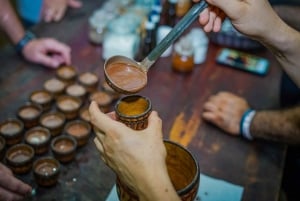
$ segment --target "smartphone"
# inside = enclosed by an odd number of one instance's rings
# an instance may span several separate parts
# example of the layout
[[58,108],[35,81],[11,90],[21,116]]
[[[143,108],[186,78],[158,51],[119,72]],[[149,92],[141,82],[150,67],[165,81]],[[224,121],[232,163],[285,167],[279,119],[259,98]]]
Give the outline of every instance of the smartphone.
[[216,62],[223,65],[231,67],[251,73],[262,76],[266,75],[269,69],[269,61],[265,58],[260,57],[247,53],[227,48],[222,48],[217,56],[216,61]]

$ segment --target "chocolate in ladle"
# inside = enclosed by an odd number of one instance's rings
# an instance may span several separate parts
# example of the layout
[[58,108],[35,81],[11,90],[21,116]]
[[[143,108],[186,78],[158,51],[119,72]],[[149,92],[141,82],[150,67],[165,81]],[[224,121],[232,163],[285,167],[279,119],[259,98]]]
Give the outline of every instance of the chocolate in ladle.
[[104,70],[105,78],[108,84],[115,90],[120,93],[127,94],[133,94],[138,92],[146,86],[147,82],[147,72],[152,65],[171,44],[184,32],[197,17],[201,11],[207,7],[207,3],[205,1],[201,1],[201,2],[194,5],[189,11],[176,25],[169,33],[149,54],[144,60],[140,63],[123,56],[114,56],[110,58],[105,62],[104,66]]

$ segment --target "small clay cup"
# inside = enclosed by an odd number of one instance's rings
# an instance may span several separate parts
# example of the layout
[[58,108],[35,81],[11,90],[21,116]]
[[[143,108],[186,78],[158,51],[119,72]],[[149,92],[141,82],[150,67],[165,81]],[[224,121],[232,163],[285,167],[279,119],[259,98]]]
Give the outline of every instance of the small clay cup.
[[74,119],[78,116],[80,108],[82,104],[82,100],[80,98],[67,95],[62,95],[58,97],[57,97],[56,101],[56,105],[59,111],[65,114],[66,119],[69,120]]
[[37,126],[38,127],[34,127],[27,131],[26,130],[25,137],[25,142],[34,148],[36,154],[38,155],[46,153],[48,151],[50,142],[51,134],[49,130],[49,129],[43,127]]
[[84,86],[89,93],[90,93],[97,90],[99,84],[99,80],[98,76],[94,73],[90,72],[83,72],[85,73],[81,73],[78,78],[79,83]]
[[[167,154],[166,162],[169,175],[173,185],[178,194],[183,201],[194,201],[196,197],[198,191],[200,180],[200,170],[199,165],[196,159],[190,151],[184,147],[177,143],[169,140],[163,140],[166,148]],[[134,192],[127,186],[118,178],[116,183],[118,196],[121,201],[137,201],[139,200],[135,192]]]
[[0,135],[0,160],[1,162],[3,158],[5,153],[6,143],[5,138]]
[[101,86],[103,90],[104,91],[111,95],[113,100],[116,100],[120,98],[121,94],[116,91],[112,88],[110,86],[105,80],[102,84],[102,86]]
[[60,173],[60,165],[59,161],[52,157],[44,157],[36,160],[33,164],[33,171],[35,180],[37,184],[41,186],[48,187],[55,185],[57,183]]
[[38,104],[42,107],[44,112],[47,111],[49,111],[51,109],[52,105],[54,99],[52,94],[49,92],[45,90],[38,90],[31,93],[29,98],[32,103]]
[[66,84],[62,81],[56,78],[52,78],[50,79],[46,81],[45,81],[44,85],[44,89],[53,95],[54,99],[55,98],[60,95],[63,94],[66,87]]
[[77,142],[75,138],[71,136],[66,135],[62,135],[54,138],[51,142],[51,149],[55,158],[61,162],[63,163],[67,163],[72,161],[75,158],[76,154]]
[[43,107],[38,104],[36,104],[31,102],[27,102],[27,103],[19,108],[17,114],[18,118],[22,120],[26,129],[28,129],[38,125],[39,123],[39,119],[41,115],[43,112]]
[[66,89],[66,91],[65,89],[67,95],[80,98],[83,102],[84,101],[87,95],[87,91],[86,91],[85,87],[84,87],[80,84],[73,84],[69,85]]
[[72,66],[67,66],[63,65],[56,69],[56,77],[60,80],[62,81],[67,85],[73,84],[76,80],[77,76],[77,72],[75,68]]
[[148,125],[148,118],[152,110],[152,107],[151,102],[147,97],[139,95],[129,95],[123,97],[119,99],[115,105],[116,119],[131,128],[135,130],[141,130],[145,129]]
[[6,143],[8,146],[16,144],[21,142],[23,137],[24,127],[24,126],[23,122],[18,119],[13,118],[9,118],[1,123],[0,126],[0,133],[5,139]]
[[111,107],[111,104],[113,100],[112,96],[108,93],[103,91],[96,91],[92,93],[91,93],[90,97],[90,101],[95,101],[98,105],[101,111],[105,113],[109,112]]
[[30,145],[24,144],[18,144],[14,145],[8,149],[5,156],[6,162],[9,168],[16,174],[23,174],[28,172],[31,170],[34,156],[34,150]]
[[91,125],[85,121],[81,120],[74,120],[69,122],[65,125],[64,132],[68,135],[69,135],[73,137],[77,140],[77,143],[78,147],[82,147],[84,145],[88,142],[91,131]]
[[63,130],[65,122],[66,122],[66,118],[64,114],[60,112],[54,111],[53,112],[49,112],[45,114],[43,114],[40,118],[40,125],[48,129],[49,129],[50,132],[52,137],[56,136],[61,134]]

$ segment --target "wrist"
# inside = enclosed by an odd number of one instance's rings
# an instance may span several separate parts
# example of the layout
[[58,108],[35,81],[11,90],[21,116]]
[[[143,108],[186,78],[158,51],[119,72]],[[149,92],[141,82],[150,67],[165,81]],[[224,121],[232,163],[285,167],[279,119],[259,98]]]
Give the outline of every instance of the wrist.
[[30,31],[26,31],[23,37],[15,44],[15,48],[17,52],[17,53],[22,54],[22,52],[25,46],[32,40],[36,38],[36,36]]
[[246,111],[243,115],[240,122],[240,133],[242,137],[249,140],[253,140],[253,137],[250,131],[250,127],[252,120],[255,115],[256,111],[252,109],[250,109]]

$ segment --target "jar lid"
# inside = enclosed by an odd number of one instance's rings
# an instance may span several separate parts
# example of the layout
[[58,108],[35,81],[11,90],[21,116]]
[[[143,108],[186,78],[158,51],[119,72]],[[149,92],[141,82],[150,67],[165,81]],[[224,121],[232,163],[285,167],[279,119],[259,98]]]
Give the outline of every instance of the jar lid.
[[182,37],[175,45],[175,51],[180,54],[185,56],[189,56],[193,55],[194,51],[194,50],[191,40],[187,37]]

